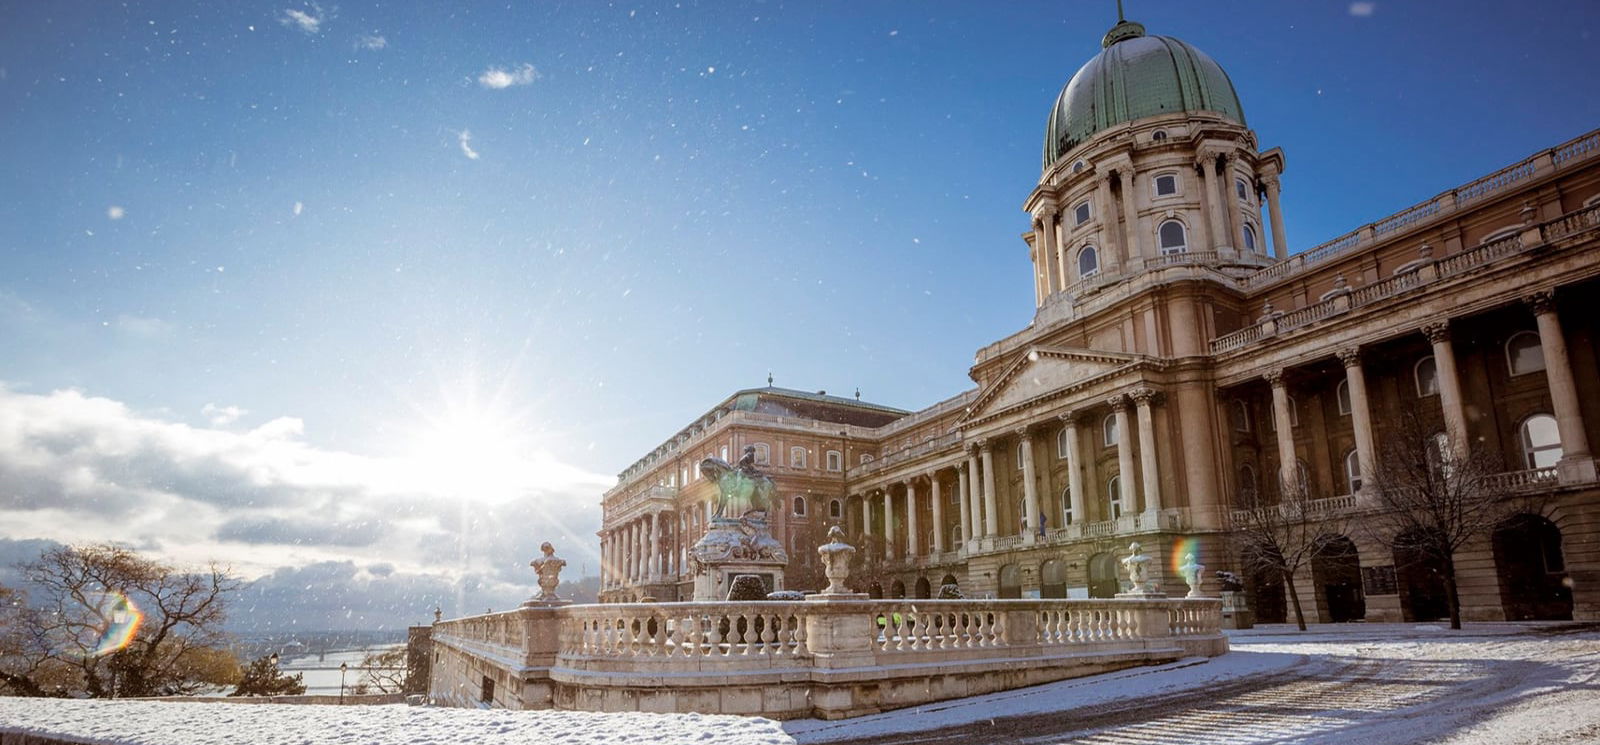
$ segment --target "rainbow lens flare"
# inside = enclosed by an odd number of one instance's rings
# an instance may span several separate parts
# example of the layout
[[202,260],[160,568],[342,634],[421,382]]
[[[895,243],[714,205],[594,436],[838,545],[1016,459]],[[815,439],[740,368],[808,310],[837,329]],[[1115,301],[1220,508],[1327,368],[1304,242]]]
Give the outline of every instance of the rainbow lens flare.
[[1186,562],[1186,557],[1192,553],[1198,562],[1201,552],[1200,540],[1196,537],[1187,537],[1176,540],[1173,544],[1170,559],[1171,569],[1175,575],[1182,576],[1181,568]]
[[100,620],[95,626],[98,633],[98,641],[89,656],[103,656],[124,648],[132,641],[141,625],[145,615],[130,598],[121,592],[110,591],[103,594],[96,613]]

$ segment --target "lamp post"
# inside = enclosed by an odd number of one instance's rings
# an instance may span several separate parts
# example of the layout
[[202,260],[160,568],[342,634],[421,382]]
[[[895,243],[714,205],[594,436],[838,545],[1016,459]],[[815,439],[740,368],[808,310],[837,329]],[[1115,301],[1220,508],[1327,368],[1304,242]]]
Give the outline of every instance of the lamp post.
[[341,662],[339,667],[341,674],[341,682],[340,689],[339,704],[342,705],[344,696],[345,684],[345,676],[348,666],[346,662]]

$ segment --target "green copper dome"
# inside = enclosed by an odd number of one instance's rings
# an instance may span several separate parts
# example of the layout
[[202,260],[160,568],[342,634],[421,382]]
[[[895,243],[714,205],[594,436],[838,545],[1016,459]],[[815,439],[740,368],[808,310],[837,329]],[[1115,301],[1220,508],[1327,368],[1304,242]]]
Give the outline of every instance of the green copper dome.
[[1228,76],[1214,60],[1189,44],[1170,37],[1145,35],[1143,25],[1123,20],[1110,30],[1102,41],[1103,51],[1080,68],[1060,93],[1049,116],[1044,146],[1045,168],[1093,134],[1118,124],[1160,114],[1187,111],[1205,111],[1215,113],[1244,125],[1243,108]]

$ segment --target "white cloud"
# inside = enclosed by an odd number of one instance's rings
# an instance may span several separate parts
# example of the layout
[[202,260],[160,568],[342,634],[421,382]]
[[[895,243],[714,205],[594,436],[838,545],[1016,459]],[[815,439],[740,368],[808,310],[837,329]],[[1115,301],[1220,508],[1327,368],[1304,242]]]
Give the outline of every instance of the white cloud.
[[1377,6],[1377,2],[1363,1],[1353,2],[1349,5],[1349,11],[1350,15],[1358,17],[1368,17],[1373,15]]
[[373,51],[385,49],[387,46],[387,40],[383,35],[363,35],[357,38],[357,46],[360,48]]
[[488,68],[478,77],[478,81],[483,87],[491,89],[504,89],[509,87],[530,84],[540,77],[533,65],[525,63],[519,66],[507,69],[496,66]]
[[207,403],[202,408],[201,413],[215,426],[224,426],[233,423],[246,414],[248,410],[235,406],[220,407],[212,403]]
[[[526,565],[542,540],[552,540],[569,563],[572,577],[597,570],[598,497],[615,479],[572,467],[534,449],[518,449],[516,464],[499,470],[511,498],[485,502],[437,467],[408,458],[358,454],[315,446],[306,441],[304,420],[283,416],[248,431],[191,426],[133,410],[119,402],[70,390],[41,394],[19,393],[0,384],[0,540],[46,539],[67,543],[117,541],[144,547],[160,559],[189,564],[218,560],[249,579],[269,574],[285,581],[277,591],[289,599],[305,568],[337,565],[327,581],[346,583],[304,603],[366,614],[362,625],[407,623],[416,618],[391,618],[415,592],[426,592],[429,609],[441,588],[459,596],[448,603],[501,603],[506,593],[528,593],[534,579]],[[287,621],[298,616],[296,606],[257,606],[256,612]],[[245,413],[236,407],[208,405],[203,411],[215,421]],[[385,565],[385,583],[368,582],[375,574],[354,567]]]
[[321,26],[327,19],[321,7],[315,3],[310,3],[309,11],[291,8],[284,10],[278,21],[283,25],[297,28],[307,34],[317,34],[321,32]]
[[110,205],[107,210],[107,218],[113,220],[120,220],[125,216],[126,212],[122,206],[116,205]]
[[470,146],[471,134],[469,130],[462,130],[458,135],[458,140],[461,150],[469,159],[476,160],[481,156]]
[[293,216],[299,216],[303,211],[304,207],[303,202],[297,201],[293,205],[292,210]]

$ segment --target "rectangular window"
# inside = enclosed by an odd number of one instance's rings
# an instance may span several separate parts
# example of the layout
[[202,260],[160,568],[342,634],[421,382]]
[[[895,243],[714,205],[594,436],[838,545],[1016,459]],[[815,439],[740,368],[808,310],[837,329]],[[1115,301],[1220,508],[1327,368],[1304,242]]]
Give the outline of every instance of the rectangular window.
[[1177,179],[1175,175],[1168,174],[1155,177],[1154,181],[1156,196],[1167,196],[1177,194],[1178,190]]
[[495,685],[494,680],[487,676],[483,676],[481,680],[480,702],[487,703],[492,703],[494,699]]
[[828,471],[837,472],[842,470],[842,454],[837,451],[828,451],[826,458],[826,466]]
[[1078,205],[1074,211],[1075,225],[1082,225],[1086,223],[1090,220],[1091,216],[1090,206],[1087,201]]

